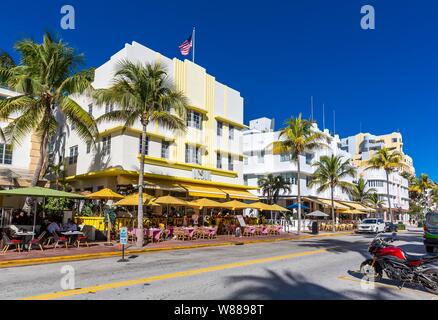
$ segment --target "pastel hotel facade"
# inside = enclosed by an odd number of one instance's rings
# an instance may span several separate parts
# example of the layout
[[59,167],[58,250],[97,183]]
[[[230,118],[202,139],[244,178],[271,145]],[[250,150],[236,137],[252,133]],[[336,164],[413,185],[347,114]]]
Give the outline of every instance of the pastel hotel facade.
[[[354,162],[351,154],[342,148],[342,139],[337,135],[331,136],[332,141],[323,148],[311,151],[300,156],[301,178],[298,183],[297,176],[297,162],[292,161],[288,153],[283,153],[278,146],[281,142],[279,131],[275,131],[274,119],[261,118],[250,121],[249,129],[244,132],[243,152],[245,156],[244,169],[244,181],[246,185],[254,187],[258,186],[258,181],[269,174],[282,176],[290,185],[290,192],[280,194],[279,205],[288,206],[296,201],[299,182],[304,202],[313,209],[329,212],[331,207],[329,190],[318,194],[317,187],[309,187],[308,183],[315,170],[312,164],[317,161],[324,155],[339,155],[346,159],[352,160],[352,164],[357,168],[357,176],[353,178],[346,178],[345,181],[355,182],[361,177],[367,181],[368,188],[374,188],[379,196],[384,202],[384,207],[381,214],[386,216],[387,206],[386,175],[383,170],[365,170],[364,166],[359,166]],[[405,221],[404,213],[409,210],[408,180],[401,176],[399,172],[395,172],[390,175],[390,189],[391,205],[395,212],[400,214],[399,219]],[[352,202],[350,195],[344,192],[340,188],[335,190],[334,196],[335,200],[335,208],[340,210],[355,208],[356,204]],[[328,129],[320,130],[315,122],[314,130],[330,135]],[[262,190],[252,190],[253,194],[263,198]]]
[[[166,69],[169,79],[187,96],[190,106],[187,112],[187,132],[175,132],[164,128],[155,123],[150,123],[147,129],[148,133],[145,164],[145,186],[157,195],[173,192],[185,194],[189,197],[196,197],[253,199],[254,197],[243,183],[243,161],[242,138],[244,101],[239,92],[226,85],[219,82],[202,67],[188,60],[170,59],[136,42],[132,42],[115,54],[105,63],[95,70],[94,89],[110,87],[117,64],[124,59],[137,63],[159,63]],[[122,123],[109,122],[99,124],[99,137],[96,144],[86,143],[70,130],[65,130],[65,141],[60,159],[65,164],[66,180],[75,191],[95,191],[105,186],[122,192],[127,188],[137,185],[139,167],[141,126],[138,121],[132,128],[124,128]],[[114,106],[97,107],[89,97],[85,95],[73,98],[95,118],[118,107]]]

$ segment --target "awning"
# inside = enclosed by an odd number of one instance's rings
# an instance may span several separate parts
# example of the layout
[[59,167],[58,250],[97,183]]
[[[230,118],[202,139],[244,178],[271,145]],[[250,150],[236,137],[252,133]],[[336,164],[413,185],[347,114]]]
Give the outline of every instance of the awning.
[[229,198],[234,199],[250,200],[254,200],[258,201],[259,199],[258,197],[246,190],[230,188],[220,188],[220,190],[221,190],[227,194],[228,194]]
[[[332,205],[332,201],[328,199],[314,198],[305,197],[304,199],[308,201],[314,202],[322,205],[325,206],[331,207]],[[336,209],[343,210],[347,210],[351,208],[335,200],[334,201],[334,208]]]
[[375,212],[376,210],[365,206],[357,202],[350,202],[342,201],[342,203],[348,206],[361,211],[370,212]]
[[184,184],[179,184],[185,189],[186,189],[191,197],[199,197],[212,198],[225,199],[227,198],[227,194],[221,190],[217,188],[208,186],[191,184],[186,183]]
[[144,181],[144,187],[145,189],[162,190],[176,192],[186,192],[186,190],[182,187],[180,185],[168,182],[162,181],[146,180],[148,181]]

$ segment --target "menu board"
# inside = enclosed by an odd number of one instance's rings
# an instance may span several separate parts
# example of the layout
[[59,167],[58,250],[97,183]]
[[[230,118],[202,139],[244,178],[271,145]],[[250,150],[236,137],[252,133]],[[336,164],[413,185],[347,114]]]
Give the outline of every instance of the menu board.
[[245,227],[246,225],[246,224],[242,215],[237,215],[236,218],[237,218],[239,223],[241,227]]

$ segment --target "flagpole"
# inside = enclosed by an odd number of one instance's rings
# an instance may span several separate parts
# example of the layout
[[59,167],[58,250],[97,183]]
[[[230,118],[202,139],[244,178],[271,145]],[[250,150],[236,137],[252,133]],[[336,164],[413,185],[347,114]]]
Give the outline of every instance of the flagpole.
[[192,61],[194,64],[195,60],[195,27],[193,27],[192,38],[193,46],[192,57]]

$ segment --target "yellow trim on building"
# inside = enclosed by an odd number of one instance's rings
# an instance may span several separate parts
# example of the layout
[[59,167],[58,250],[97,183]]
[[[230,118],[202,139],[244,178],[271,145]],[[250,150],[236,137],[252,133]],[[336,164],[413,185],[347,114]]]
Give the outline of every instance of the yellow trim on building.
[[193,197],[208,198],[212,198],[225,199],[227,198],[227,194],[221,190],[215,187],[211,186],[204,186],[196,184],[181,183],[183,184],[179,184],[188,191],[189,196]]
[[[260,188],[254,187],[244,185],[240,185],[228,183],[211,181],[198,180],[191,178],[180,177],[174,176],[168,176],[156,174],[146,173],[144,175],[146,179],[156,179],[168,181],[172,181],[174,183],[192,183],[206,185],[210,185],[218,187],[223,187],[247,190],[256,190]],[[138,176],[138,171],[130,170],[126,170],[119,168],[111,168],[103,170],[91,172],[84,174],[74,176],[70,176],[65,178],[66,181],[75,181],[83,179],[90,179],[104,177],[128,176]]]
[[240,129],[249,128],[249,127],[241,123],[236,122],[230,119],[219,116],[217,116],[214,118],[218,121],[226,123]]
[[[127,128],[124,126],[117,126],[110,129],[105,130],[99,133],[99,137],[104,137],[114,133],[121,134],[122,134],[123,130],[124,130],[129,133],[141,135],[142,134],[142,130],[129,127]],[[176,139],[173,137],[166,136],[156,132],[147,132],[147,136],[150,137],[160,139],[167,141],[173,141]]]
[[[238,173],[234,171],[224,170],[211,167],[194,164],[185,163],[177,162],[166,159],[158,158],[147,156],[145,156],[145,163],[153,165],[156,165],[178,169],[190,171],[194,169],[208,170],[217,175],[229,177],[237,177]],[[140,155],[138,155],[138,159],[140,159]]]
[[246,190],[240,190],[232,188],[220,188],[223,192],[227,193],[230,198],[233,199],[252,200],[257,201],[260,199],[259,198]]
[[186,109],[188,109],[204,114],[204,115],[208,113],[208,110],[204,109],[203,108],[191,105],[190,105],[186,107],[188,108]]

